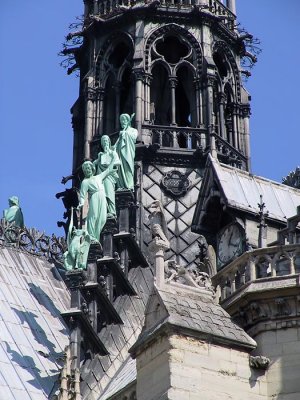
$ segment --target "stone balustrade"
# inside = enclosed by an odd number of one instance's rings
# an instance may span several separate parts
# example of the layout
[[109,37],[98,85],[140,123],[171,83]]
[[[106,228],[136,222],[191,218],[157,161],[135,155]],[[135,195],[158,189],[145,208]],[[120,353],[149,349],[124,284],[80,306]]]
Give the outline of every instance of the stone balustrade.
[[[233,22],[236,16],[219,0],[161,0],[156,4],[160,8],[164,8],[170,10],[173,8],[180,9],[191,9],[198,8],[202,11],[207,12],[224,19],[224,22],[229,29],[233,30],[234,26]],[[119,10],[125,11],[124,10],[132,8],[148,7],[153,1],[149,0],[95,0],[90,6],[90,12],[88,13],[104,17],[108,17],[112,14],[115,14]]]
[[143,130],[147,130],[150,132],[151,140],[151,144],[158,144],[162,147],[177,148],[182,148],[190,150],[196,149],[204,145],[205,145],[206,129],[201,128],[178,127],[147,125],[143,125]]
[[257,249],[245,252],[243,255],[233,261],[225,267],[220,270],[212,279],[214,286],[219,286],[221,294],[221,301],[225,300],[236,292],[241,290],[244,288],[251,282],[266,278],[270,279],[282,276],[294,275],[300,273],[300,242],[299,244],[283,245]]
[[215,148],[218,156],[219,161],[223,162],[232,166],[243,169],[246,169],[247,163],[247,159],[244,154],[237,150],[234,146],[230,145],[227,141],[217,134],[215,133],[211,135],[214,137],[215,144]]

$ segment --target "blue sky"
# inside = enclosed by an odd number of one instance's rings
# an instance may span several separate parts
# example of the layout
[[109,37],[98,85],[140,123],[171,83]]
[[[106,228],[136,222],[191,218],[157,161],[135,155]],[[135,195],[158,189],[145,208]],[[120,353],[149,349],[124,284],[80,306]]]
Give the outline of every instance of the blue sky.
[[[62,218],[64,209],[61,201],[55,198],[55,194],[65,188],[60,183],[61,177],[71,172],[72,158],[72,134],[70,108],[78,96],[78,79],[75,75],[67,76],[66,71],[59,66],[60,59],[57,55],[68,29],[69,23],[74,22],[76,16],[82,14],[83,6],[82,0],[52,0],[48,2],[37,0],[3,0],[1,4],[0,27],[0,49],[1,53],[0,74],[0,140],[1,158],[0,181],[0,214],[7,205],[7,198],[13,195],[19,196],[25,217],[25,222],[28,227],[35,227],[48,233],[64,234],[62,228],[57,228],[56,221]],[[279,181],[299,164],[299,130],[300,54],[299,50],[300,30],[299,18],[300,14],[300,0],[237,0],[237,13],[242,26],[261,40],[262,53],[246,85],[252,97],[252,115],[250,119],[252,155],[252,173]]]

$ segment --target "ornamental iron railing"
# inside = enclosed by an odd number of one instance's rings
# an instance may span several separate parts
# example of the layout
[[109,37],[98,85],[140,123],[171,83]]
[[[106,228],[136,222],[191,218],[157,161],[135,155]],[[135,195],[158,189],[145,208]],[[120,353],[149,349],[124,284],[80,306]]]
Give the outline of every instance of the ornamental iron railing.
[[299,274],[300,272],[300,243],[296,244],[281,246],[276,246],[248,251],[225,267],[220,270],[212,279],[214,285],[220,287],[221,295],[221,301],[225,300],[236,292],[241,290],[251,282],[266,278],[270,279],[285,276]]
[[32,255],[39,256],[46,258],[48,261],[62,263],[63,258],[63,254],[66,250],[67,247],[64,238],[58,237],[54,235],[50,236],[44,235],[46,234],[33,228],[29,229],[25,227],[24,228],[20,228],[2,219],[0,222],[0,246],[15,248],[28,253]]

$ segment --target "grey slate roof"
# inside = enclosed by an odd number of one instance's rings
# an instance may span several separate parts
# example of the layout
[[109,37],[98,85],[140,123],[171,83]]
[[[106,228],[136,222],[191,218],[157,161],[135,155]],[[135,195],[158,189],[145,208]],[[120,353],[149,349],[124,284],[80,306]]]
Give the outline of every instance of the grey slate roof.
[[97,356],[90,360],[86,360],[83,364],[81,370],[81,392],[83,400],[103,400],[108,398],[106,390],[115,393],[115,388],[119,390],[131,383],[133,374],[135,374],[134,364],[130,364],[130,372],[121,378],[123,369],[128,362],[129,355],[128,350],[136,341],[141,331],[144,322],[146,305],[153,286],[153,275],[150,268],[139,268],[134,268],[129,271],[128,278],[136,291],[137,296],[129,296],[127,295],[119,296],[114,303],[114,307],[119,314],[123,322],[123,325],[109,325],[101,330],[99,336],[102,341],[109,352],[107,356]]
[[189,335],[220,344],[224,344],[231,347],[240,348],[251,350],[256,347],[256,343],[243,329],[233,322],[230,316],[220,305],[215,303],[211,295],[204,295],[196,290],[174,283],[174,284],[165,285],[163,289],[155,288],[152,293],[147,307],[145,327],[137,342],[132,349],[134,354],[139,347],[153,338],[155,333],[165,327],[175,331],[182,331]]
[[288,218],[296,214],[296,208],[300,203],[300,190],[288,186],[265,178],[253,175],[247,172],[227,165],[221,164],[211,157],[211,164],[216,178],[222,190],[228,205],[232,207],[255,213],[259,212],[258,205],[262,194],[266,209],[269,213],[269,217],[277,220],[284,221]]
[[68,333],[59,313],[69,307],[69,296],[65,284],[54,266],[45,260],[11,248],[0,247],[0,400],[40,400],[47,399],[60,370],[63,351],[68,342]]
[[129,356],[126,361],[109,385],[101,397],[101,400],[106,400],[110,398],[132,383],[136,380],[136,361]]

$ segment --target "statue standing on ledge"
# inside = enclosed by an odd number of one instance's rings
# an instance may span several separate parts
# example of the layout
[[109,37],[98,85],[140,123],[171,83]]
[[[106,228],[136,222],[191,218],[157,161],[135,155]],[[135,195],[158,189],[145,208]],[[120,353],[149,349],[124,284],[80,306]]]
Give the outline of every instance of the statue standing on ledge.
[[86,269],[87,259],[89,251],[91,240],[89,235],[86,230],[80,229],[76,229],[73,225],[73,208],[71,208],[71,218],[67,238],[67,242],[68,250],[64,254],[63,258],[64,262],[64,266],[67,270],[82,269]]
[[103,183],[107,202],[107,217],[116,217],[115,194],[115,187],[118,177],[118,168],[120,164],[120,160],[116,151],[112,148],[110,138],[106,135],[101,136],[101,143],[103,151],[98,153],[98,157],[93,163],[96,169],[96,175],[100,174],[106,170],[111,163],[113,168],[112,172],[103,179]]
[[9,204],[9,208],[4,210],[3,215],[4,219],[8,222],[10,223],[14,223],[15,226],[22,228],[24,227],[24,220],[22,211],[19,205],[19,200],[17,196],[13,196],[9,198],[8,202]]
[[135,145],[138,134],[137,130],[131,127],[131,123],[134,113],[131,117],[127,114],[120,114],[120,122],[122,130],[120,132],[118,140],[114,146],[121,162],[119,169],[119,177],[117,183],[117,189],[127,189],[134,190],[134,169],[135,149]]
[[81,184],[80,191],[80,199],[78,209],[83,207],[85,200],[86,194],[89,193],[89,208],[86,220],[86,229],[92,241],[99,242],[101,232],[107,220],[107,204],[103,181],[109,175],[113,172],[113,163],[110,163],[109,167],[98,175],[95,175],[96,168],[91,161],[85,161],[82,166],[82,169],[85,177]]

